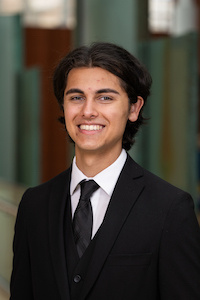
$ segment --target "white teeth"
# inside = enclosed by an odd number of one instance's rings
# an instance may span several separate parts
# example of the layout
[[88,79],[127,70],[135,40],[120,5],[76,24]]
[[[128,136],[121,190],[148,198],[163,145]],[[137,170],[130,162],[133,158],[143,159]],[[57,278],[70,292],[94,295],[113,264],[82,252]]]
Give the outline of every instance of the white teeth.
[[95,131],[100,130],[104,127],[103,126],[99,125],[80,125],[80,129],[82,130]]

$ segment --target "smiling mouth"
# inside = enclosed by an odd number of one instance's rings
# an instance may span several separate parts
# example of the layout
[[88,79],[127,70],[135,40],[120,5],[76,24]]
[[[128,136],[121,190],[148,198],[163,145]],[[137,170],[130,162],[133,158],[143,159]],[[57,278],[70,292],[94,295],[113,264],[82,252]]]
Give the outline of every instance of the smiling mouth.
[[103,129],[103,126],[101,125],[79,125],[79,128],[82,130],[93,131],[97,131]]

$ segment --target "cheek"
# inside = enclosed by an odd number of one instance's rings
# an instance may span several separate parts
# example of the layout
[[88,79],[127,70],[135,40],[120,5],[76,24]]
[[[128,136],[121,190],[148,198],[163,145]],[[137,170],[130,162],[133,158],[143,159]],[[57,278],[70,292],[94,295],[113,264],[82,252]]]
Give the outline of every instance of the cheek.
[[64,108],[64,112],[65,122],[67,130],[68,132],[70,128],[71,127],[73,118],[73,114],[71,110],[66,108]]
[[75,115],[75,109],[74,111],[73,107],[69,106],[65,105],[67,106],[64,106],[64,115],[67,123],[68,120],[68,122],[72,120],[73,120],[73,119]]
[[109,118],[109,121],[112,128],[112,132],[115,134],[119,135],[119,136],[123,135],[128,119],[128,115],[126,111],[123,111],[121,108],[121,112],[119,115],[119,111],[117,112],[112,112],[108,118]]
[[128,109],[125,109],[121,107],[117,110],[112,111],[111,109],[110,114],[108,111],[107,115],[111,117],[109,118],[113,120],[113,122],[117,122],[119,124],[126,124],[129,116],[129,112]]

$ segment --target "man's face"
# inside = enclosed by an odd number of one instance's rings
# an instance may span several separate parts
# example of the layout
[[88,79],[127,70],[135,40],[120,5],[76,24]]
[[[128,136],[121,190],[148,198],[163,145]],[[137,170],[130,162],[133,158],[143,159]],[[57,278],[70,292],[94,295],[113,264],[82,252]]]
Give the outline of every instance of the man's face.
[[64,112],[67,131],[75,143],[75,149],[76,155],[88,152],[104,155],[111,155],[116,156],[120,154],[122,147],[122,138],[128,118],[132,121],[136,121],[139,113],[138,109],[134,109],[136,104],[130,106],[128,97],[125,91],[120,84],[119,78],[111,73],[99,67],[89,68],[73,68],[69,73],[66,88],[64,94]]

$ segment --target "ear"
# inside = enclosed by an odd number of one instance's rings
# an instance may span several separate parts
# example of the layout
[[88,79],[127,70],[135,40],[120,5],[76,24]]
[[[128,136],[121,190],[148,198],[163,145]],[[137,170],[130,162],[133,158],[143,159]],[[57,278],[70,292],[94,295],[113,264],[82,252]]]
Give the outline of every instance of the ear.
[[144,101],[142,97],[140,96],[137,97],[137,102],[132,104],[131,105],[129,114],[129,118],[128,118],[131,122],[135,122],[138,118],[139,113],[141,109],[144,104]]

